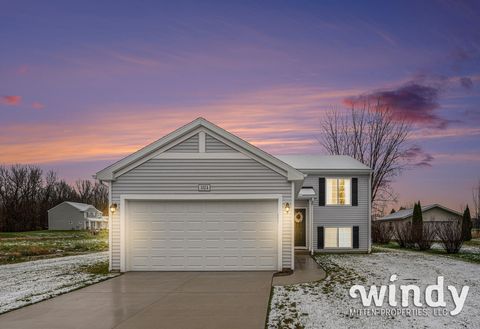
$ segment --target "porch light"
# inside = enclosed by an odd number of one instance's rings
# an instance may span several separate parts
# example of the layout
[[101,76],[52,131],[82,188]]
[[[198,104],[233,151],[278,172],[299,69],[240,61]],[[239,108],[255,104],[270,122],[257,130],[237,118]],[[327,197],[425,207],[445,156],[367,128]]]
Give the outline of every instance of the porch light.
[[288,214],[290,211],[290,205],[287,201],[287,203],[285,203],[285,212]]
[[115,203],[114,203],[110,205],[110,211],[113,215],[116,211],[117,209],[117,204]]

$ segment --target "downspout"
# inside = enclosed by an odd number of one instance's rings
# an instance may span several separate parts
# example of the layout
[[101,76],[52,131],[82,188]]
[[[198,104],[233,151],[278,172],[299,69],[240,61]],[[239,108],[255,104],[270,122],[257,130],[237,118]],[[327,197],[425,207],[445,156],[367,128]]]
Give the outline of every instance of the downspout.
[[372,238],[371,235],[371,226],[372,222],[371,213],[372,202],[371,197],[372,199],[371,192],[371,187],[372,173],[370,170],[368,185],[368,253],[372,252],[371,251]]
[[[290,216],[290,214],[287,214],[291,229],[291,268],[293,272],[295,265],[294,242],[295,235],[294,234],[294,229],[293,216]],[[295,210],[295,184],[293,180],[291,183],[291,203],[290,212],[293,214]]]
[[313,256],[313,199],[309,199],[308,202],[308,215],[310,219],[310,252]]
[[113,218],[112,214],[110,210],[110,206],[112,203],[112,182],[110,181],[111,182],[107,182],[109,199],[108,210],[108,214],[109,240],[109,271],[112,271],[112,236]]

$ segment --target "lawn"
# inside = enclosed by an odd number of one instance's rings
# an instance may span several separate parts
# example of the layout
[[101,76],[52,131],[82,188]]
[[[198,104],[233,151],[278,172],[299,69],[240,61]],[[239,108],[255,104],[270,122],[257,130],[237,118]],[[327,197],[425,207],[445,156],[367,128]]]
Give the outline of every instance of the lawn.
[[[435,254],[395,249],[378,249],[373,254],[316,254],[315,259],[327,272],[327,279],[314,283],[273,288],[270,310],[267,327],[271,329],[278,328],[429,328],[476,328],[480,322],[480,293],[478,283],[478,276],[480,265],[449,257],[441,257]],[[372,306],[364,307],[359,299],[350,298],[349,291],[354,284],[364,285],[367,291],[374,285],[378,286],[392,284],[389,280],[392,274],[398,275],[397,288],[401,285],[418,285],[424,292],[427,285],[435,284],[438,276],[444,276],[445,286],[451,285],[460,290],[465,285],[471,287],[462,312],[455,316],[449,314],[435,315],[431,308],[426,307],[424,295],[420,297],[427,315],[387,314],[373,315],[351,312],[357,310],[375,310],[379,311],[391,308],[388,304],[388,297],[385,298],[386,302],[380,307]],[[454,308],[451,296],[447,291],[444,296],[447,303],[446,311],[450,311]],[[397,307],[397,309],[416,309],[411,305],[405,308]],[[400,303],[400,293],[397,292],[396,302]]]
[[9,311],[50,298],[74,290],[117,276],[120,273],[108,273],[108,252],[99,252],[80,255],[46,259],[0,266],[0,314]]
[[108,231],[102,231],[95,235],[87,231],[34,231],[30,232],[0,232],[0,265],[57,257],[76,255],[87,253],[104,251],[108,251]]

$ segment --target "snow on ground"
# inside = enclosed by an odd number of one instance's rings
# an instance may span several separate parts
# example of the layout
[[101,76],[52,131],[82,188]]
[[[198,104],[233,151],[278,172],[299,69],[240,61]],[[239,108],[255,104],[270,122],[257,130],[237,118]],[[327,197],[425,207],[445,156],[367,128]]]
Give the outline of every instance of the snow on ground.
[[[327,271],[328,275],[325,280],[315,283],[274,288],[268,324],[268,328],[409,328],[478,328],[480,321],[480,295],[478,277],[480,265],[446,257],[415,252],[398,250],[399,251],[383,251],[365,255],[343,254],[317,255],[317,260]],[[402,315],[391,316],[379,315],[351,314],[350,310],[374,309],[375,305],[364,307],[359,299],[354,299],[349,296],[349,288],[355,284],[364,285],[368,294],[371,285],[388,285],[391,274],[397,274],[399,280],[395,282],[397,291],[396,296],[400,306],[400,285],[409,284],[419,285],[422,293],[421,301],[425,307],[415,308],[410,298],[410,310],[424,310],[425,314],[412,316]],[[454,285],[459,292],[467,284],[470,288],[463,310],[459,315],[434,315],[433,310],[424,303],[425,286],[435,284],[438,276],[444,276],[446,310],[450,311],[455,308],[447,285]],[[376,310],[392,308],[388,305],[388,291],[384,305]]]
[[82,271],[80,267],[108,261],[108,252],[101,252],[82,255],[40,260],[0,266],[0,314],[8,311],[34,303],[104,280],[119,274],[93,274]]
[[[472,253],[479,254],[480,252],[480,246],[476,245],[471,245],[463,244],[460,250],[461,253]],[[444,249],[443,246],[439,243],[434,243],[431,248],[437,250],[442,250]]]

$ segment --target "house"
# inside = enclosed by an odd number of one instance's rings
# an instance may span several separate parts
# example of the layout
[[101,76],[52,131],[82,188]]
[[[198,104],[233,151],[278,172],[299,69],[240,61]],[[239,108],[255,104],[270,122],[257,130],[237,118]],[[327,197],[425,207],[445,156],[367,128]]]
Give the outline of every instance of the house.
[[95,177],[108,186],[111,207],[110,234],[110,269],[123,271],[218,270],[271,270],[294,269],[295,249],[326,252],[369,252],[371,246],[370,235],[370,168],[353,159],[343,156],[273,156],[202,118],[199,118],[98,172]]
[[[463,218],[462,213],[456,211],[448,208],[439,204],[432,204],[421,207],[422,213],[422,217],[424,222],[443,222],[450,221],[454,219],[460,220]],[[392,223],[399,222],[404,222],[411,221],[413,214],[413,208],[409,209],[404,209],[388,215],[376,220],[380,221]]]
[[107,228],[108,220],[103,217],[101,212],[93,206],[88,204],[65,201],[48,210],[48,230],[75,230],[96,229]]

